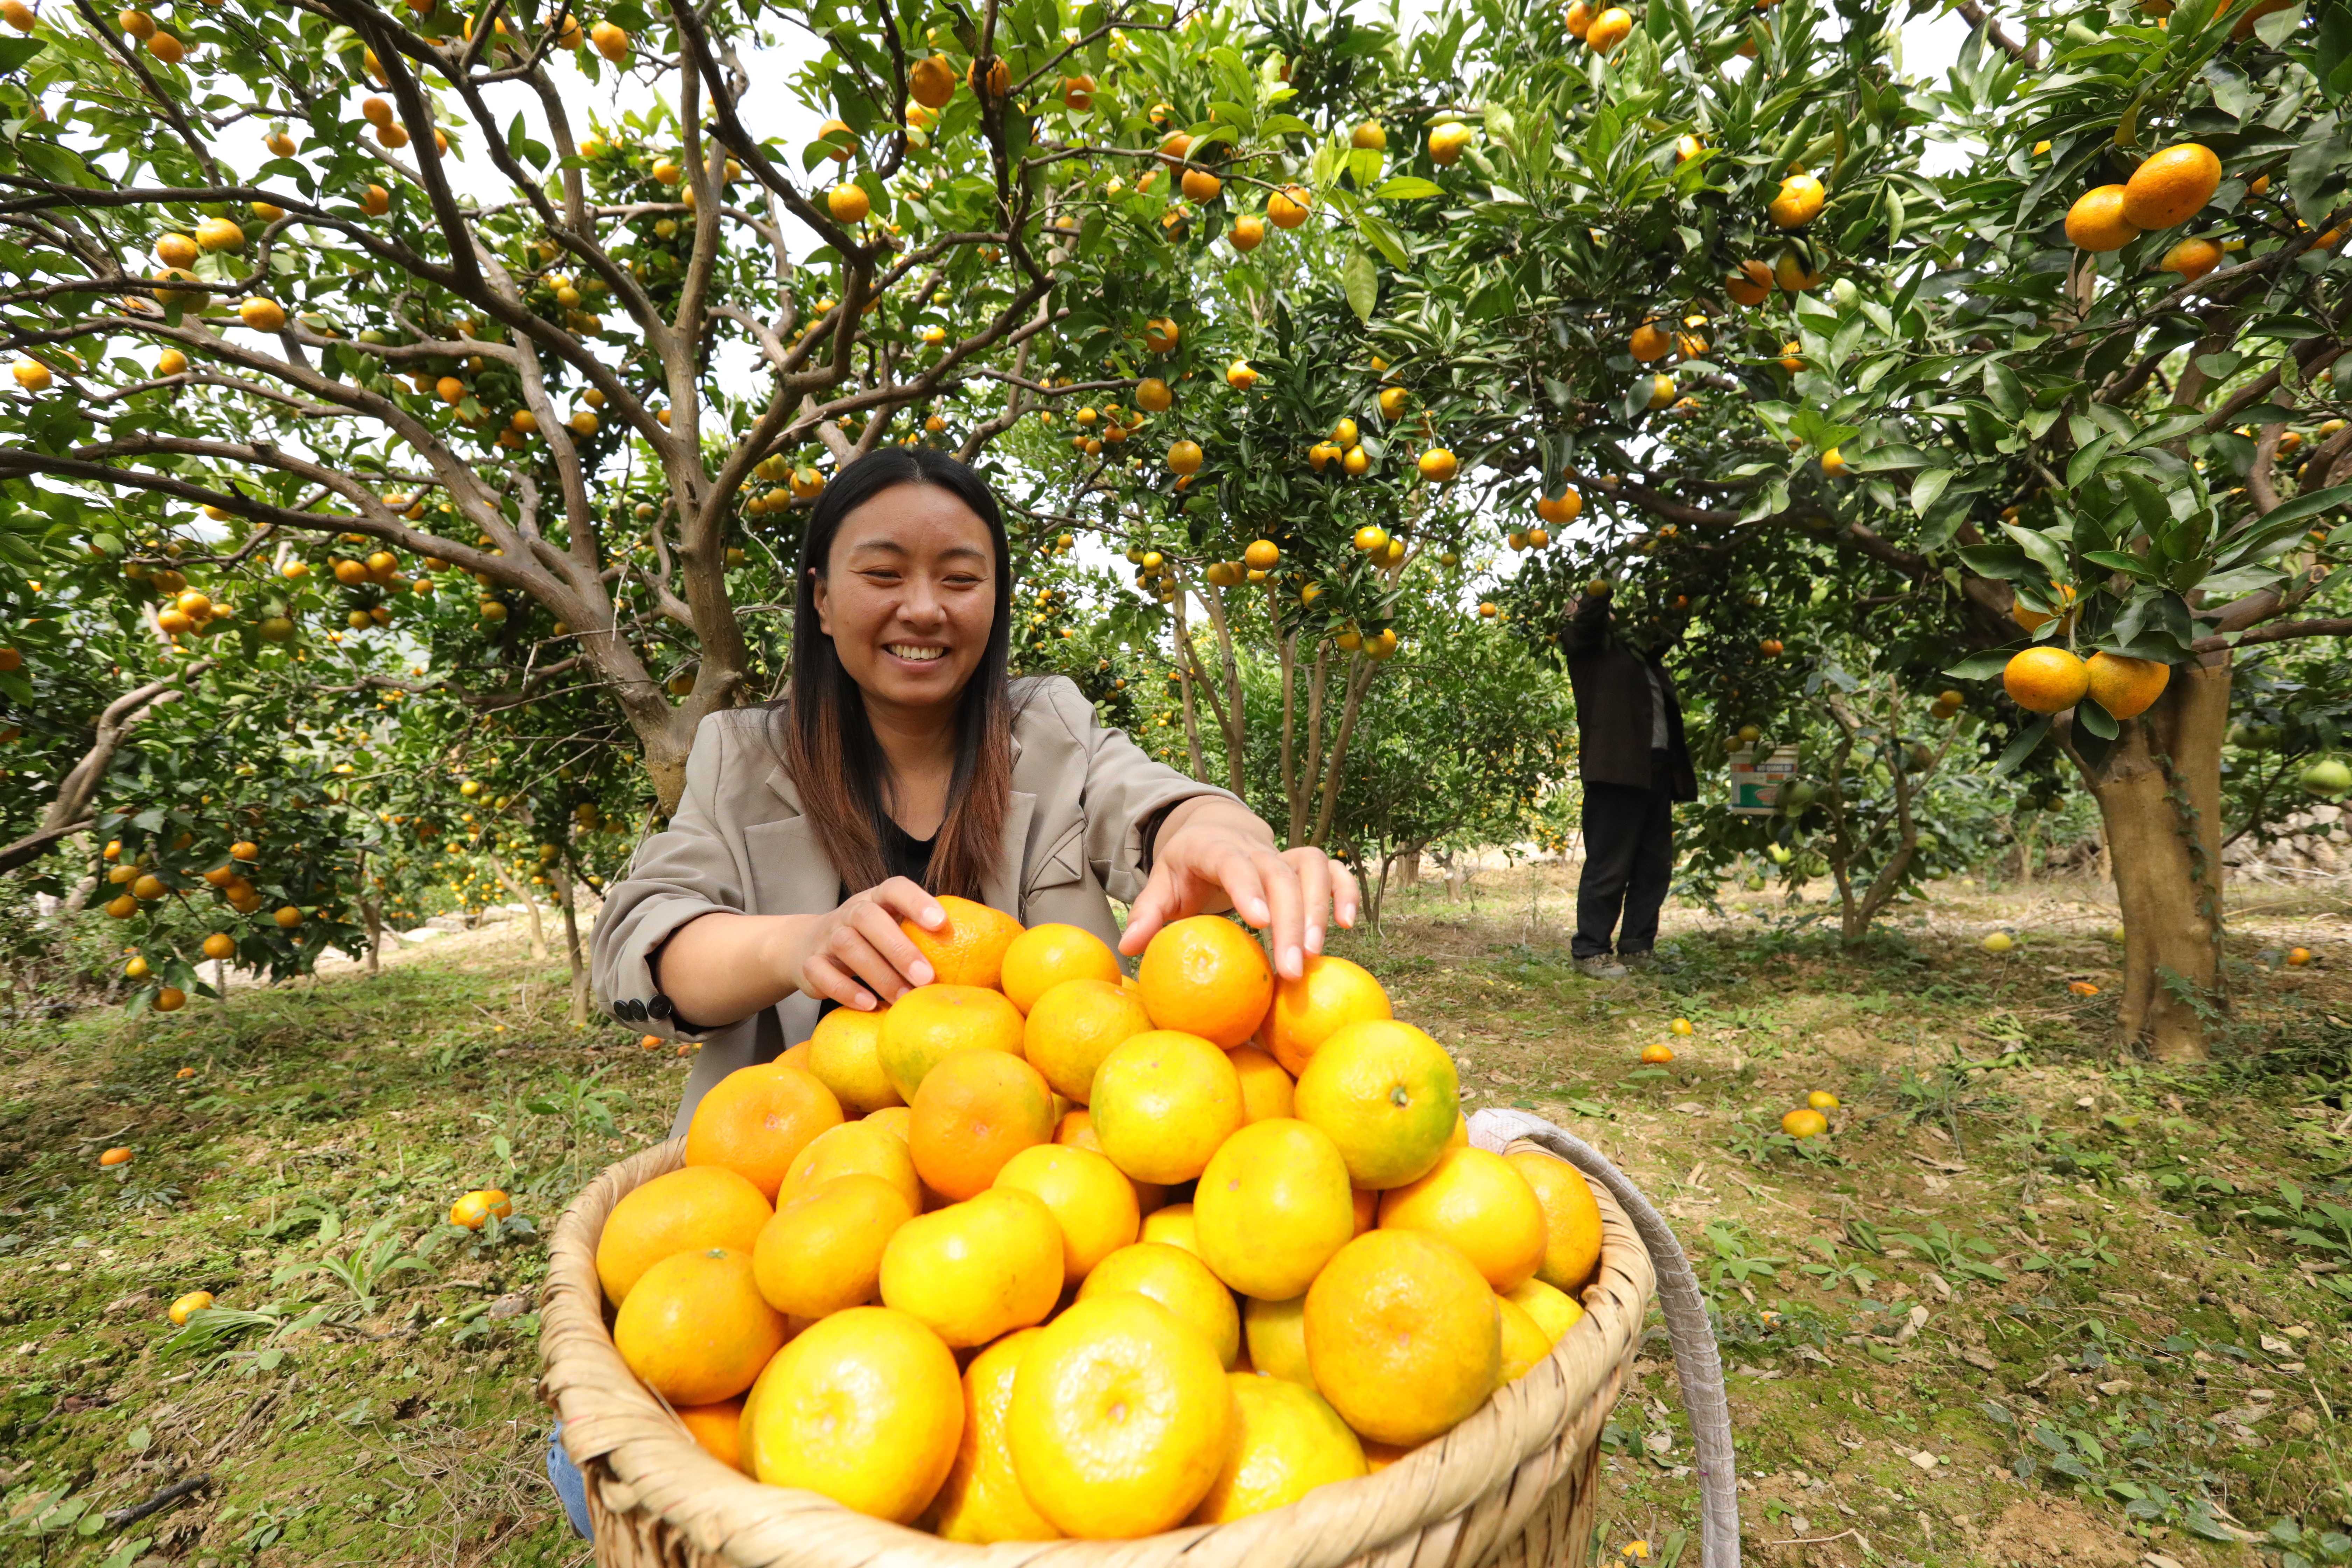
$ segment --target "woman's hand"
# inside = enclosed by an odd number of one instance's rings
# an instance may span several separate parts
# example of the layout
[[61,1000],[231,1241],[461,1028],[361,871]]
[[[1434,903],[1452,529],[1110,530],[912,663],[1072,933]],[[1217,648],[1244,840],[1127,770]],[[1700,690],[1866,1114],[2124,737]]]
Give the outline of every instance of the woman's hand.
[[936,973],[901,928],[901,921],[911,921],[927,931],[938,929],[946,920],[944,910],[930,894],[911,879],[896,876],[872,889],[854,895],[828,913],[803,918],[784,939],[781,963],[795,989],[813,997],[830,998],[856,1010],[873,1010],[880,1003],[894,1003],[910,989],[932,982]]
[[1352,927],[1358,912],[1358,889],[1349,871],[1315,847],[1276,850],[1272,828],[1246,808],[1219,796],[1200,796],[1172,807],[1155,841],[1153,869],[1144,890],[1133,905],[1119,949],[1129,955],[1140,953],[1153,934],[1171,920],[1230,908],[1253,927],[1268,931],[1277,975],[1291,980],[1302,975],[1306,955],[1321,953],[1328,921]]

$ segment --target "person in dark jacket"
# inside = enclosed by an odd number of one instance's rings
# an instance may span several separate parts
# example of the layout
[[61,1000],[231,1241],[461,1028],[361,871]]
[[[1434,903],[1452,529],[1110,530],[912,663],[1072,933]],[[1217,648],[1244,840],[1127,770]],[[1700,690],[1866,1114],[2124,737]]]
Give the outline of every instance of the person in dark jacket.
[[1674,863],[1671,805],[1697,798],[1696,779],[1673,680],[1663,662],[1675,639],[1669,636],[1644,648],[1625,638],[1616,627],[1607,583],[1590,585],[1561,632],[1579,715],[1584,857],[1571,955],[1580,971],[1597,979],[1623,979],[1629,969],[1649,967]]

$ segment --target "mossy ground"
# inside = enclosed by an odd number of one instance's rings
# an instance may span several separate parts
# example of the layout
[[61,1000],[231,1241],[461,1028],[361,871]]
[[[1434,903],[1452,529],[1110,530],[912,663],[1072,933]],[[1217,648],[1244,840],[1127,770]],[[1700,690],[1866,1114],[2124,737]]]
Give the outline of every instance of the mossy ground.
[[[1755,1560],[1822,1565],[2352,1562],[2352,1447],[2341,1419],[2352,1352],[2352,947],[2339,916],[2249,911],[2229,942],[2235,996],[2218,1062],[2189,1068],[2119,1058],[2111,1042],[2112,915],[2080,888],[1952,892],[1851,952],[1778,903],[1669,918],[1666,969],[1612,986],[1570,970],[1559,874],[1517,871],[1453,904],[1433,888],[1392,899],[1385,931],[1337,941],[1458,1055],[1468,1102],[1532,1107],[1608,1151],[1673,1219],[1718,1307],[1738,1424],[1746,1534]],[[0,1563],[578,1564],[540,1468],[546,1415],[533,1394],[543,1231],[595,1168],[664,1134],[686,1065],[609,1022],[570,1027],[560,964],[530,962],[518,932],[499,928],[407,952],[372,980],[352,973],[131,1021],[108,1012],[0,1035]],[[1671,1357],[1656,1331],[1610,1425],[1600,1558],[1696,1563],[1694,1493]],[[442,1224],[450,1199],[484,1184],[514,1193],[518,1222],[491,1238]],[[253,1317],[207,1343],[169,1329],[166,1303],[195,1288]],[[1819,1088],[1842,1097],[1832,1136],[1800,1146],[1777,1134],[1780,1114]],[[208,1486],[119,1531],[105,1520],[195,1474]],[[2271,970],[2257,955],[2300,942],[2318,953],[2307,970]],[[2020,932],[2021,949],[1996,960],[1977,942],[1996,923]],[[120,1173],[98,1171],[97,1152],[121,1142],[138,1154]],[[1639,1047],[1671,1039],[1671,1067],[1641,1068]]]

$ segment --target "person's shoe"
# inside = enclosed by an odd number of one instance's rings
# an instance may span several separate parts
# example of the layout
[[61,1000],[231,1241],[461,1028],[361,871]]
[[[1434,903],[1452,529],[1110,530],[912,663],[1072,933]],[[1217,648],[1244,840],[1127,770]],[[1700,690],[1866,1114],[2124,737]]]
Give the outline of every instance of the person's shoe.
[[1654,968],[1658,962],[1654,950],[1619,951],[1616,961],[1627,971],[1641,971]]
[[1574,967],[1587,977],[1598,980],[1622,980],[1627,977],[1628,972],[1624,965],[1612,962],[1605,953],[1573,959]]

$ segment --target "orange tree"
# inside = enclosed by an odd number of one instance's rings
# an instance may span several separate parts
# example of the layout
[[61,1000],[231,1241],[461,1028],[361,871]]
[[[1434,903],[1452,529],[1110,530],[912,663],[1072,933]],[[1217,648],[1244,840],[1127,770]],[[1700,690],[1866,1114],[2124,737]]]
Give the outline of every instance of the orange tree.
[[[2208,0],[2155,17],[2123,5],[2029,5],[2023,40],[1981,26],[1940,89],[1901,80],[1885,52],[1891,10],[1843,7],[1837,29],[1810,4],[1712,9],[1658,0],[1605,60],[1533,16],[1486,79],[1479,136],[1415,270],[1445,286],[1396,279],[1397,331],[1433,344],[1398,357],[1408,380],[1461,355],[1432,334],[1466,309],[1514,387],[1471,447],[1502,498],[1576,486],[1599,514],[1576,568],[1530,567],[1515,587],[1523,626],[1556,625],[1595,565],[1633,574],[1661,615],[1688,614],[1748,647],[1774,639],[1775,601],[1738,593],[1728,565],[1758,548],[1833,575],[1829,590],[1906,646],[1909,690],[2001,676],[2030,643],[2009,692],[1972,683],[1970,703],[2009,735],[1995,769],[2013,769],[2053,743],[2100,801],[2126,921],[2124,1034],[2162,1055],[2197,1056],[2221,1004],[2220,770],[2234,648],[2352,631],[2332,569],[2347,541],[2325,530],[2349,491],[2331,482],[2351,444],[2330,373],[2343,349],[2345,194],[2333,96],[2346,70],[2342,8],[2224,13]],[[1928,134],[1985,149],[1952,175],[1931,176],[1921,159]]]

